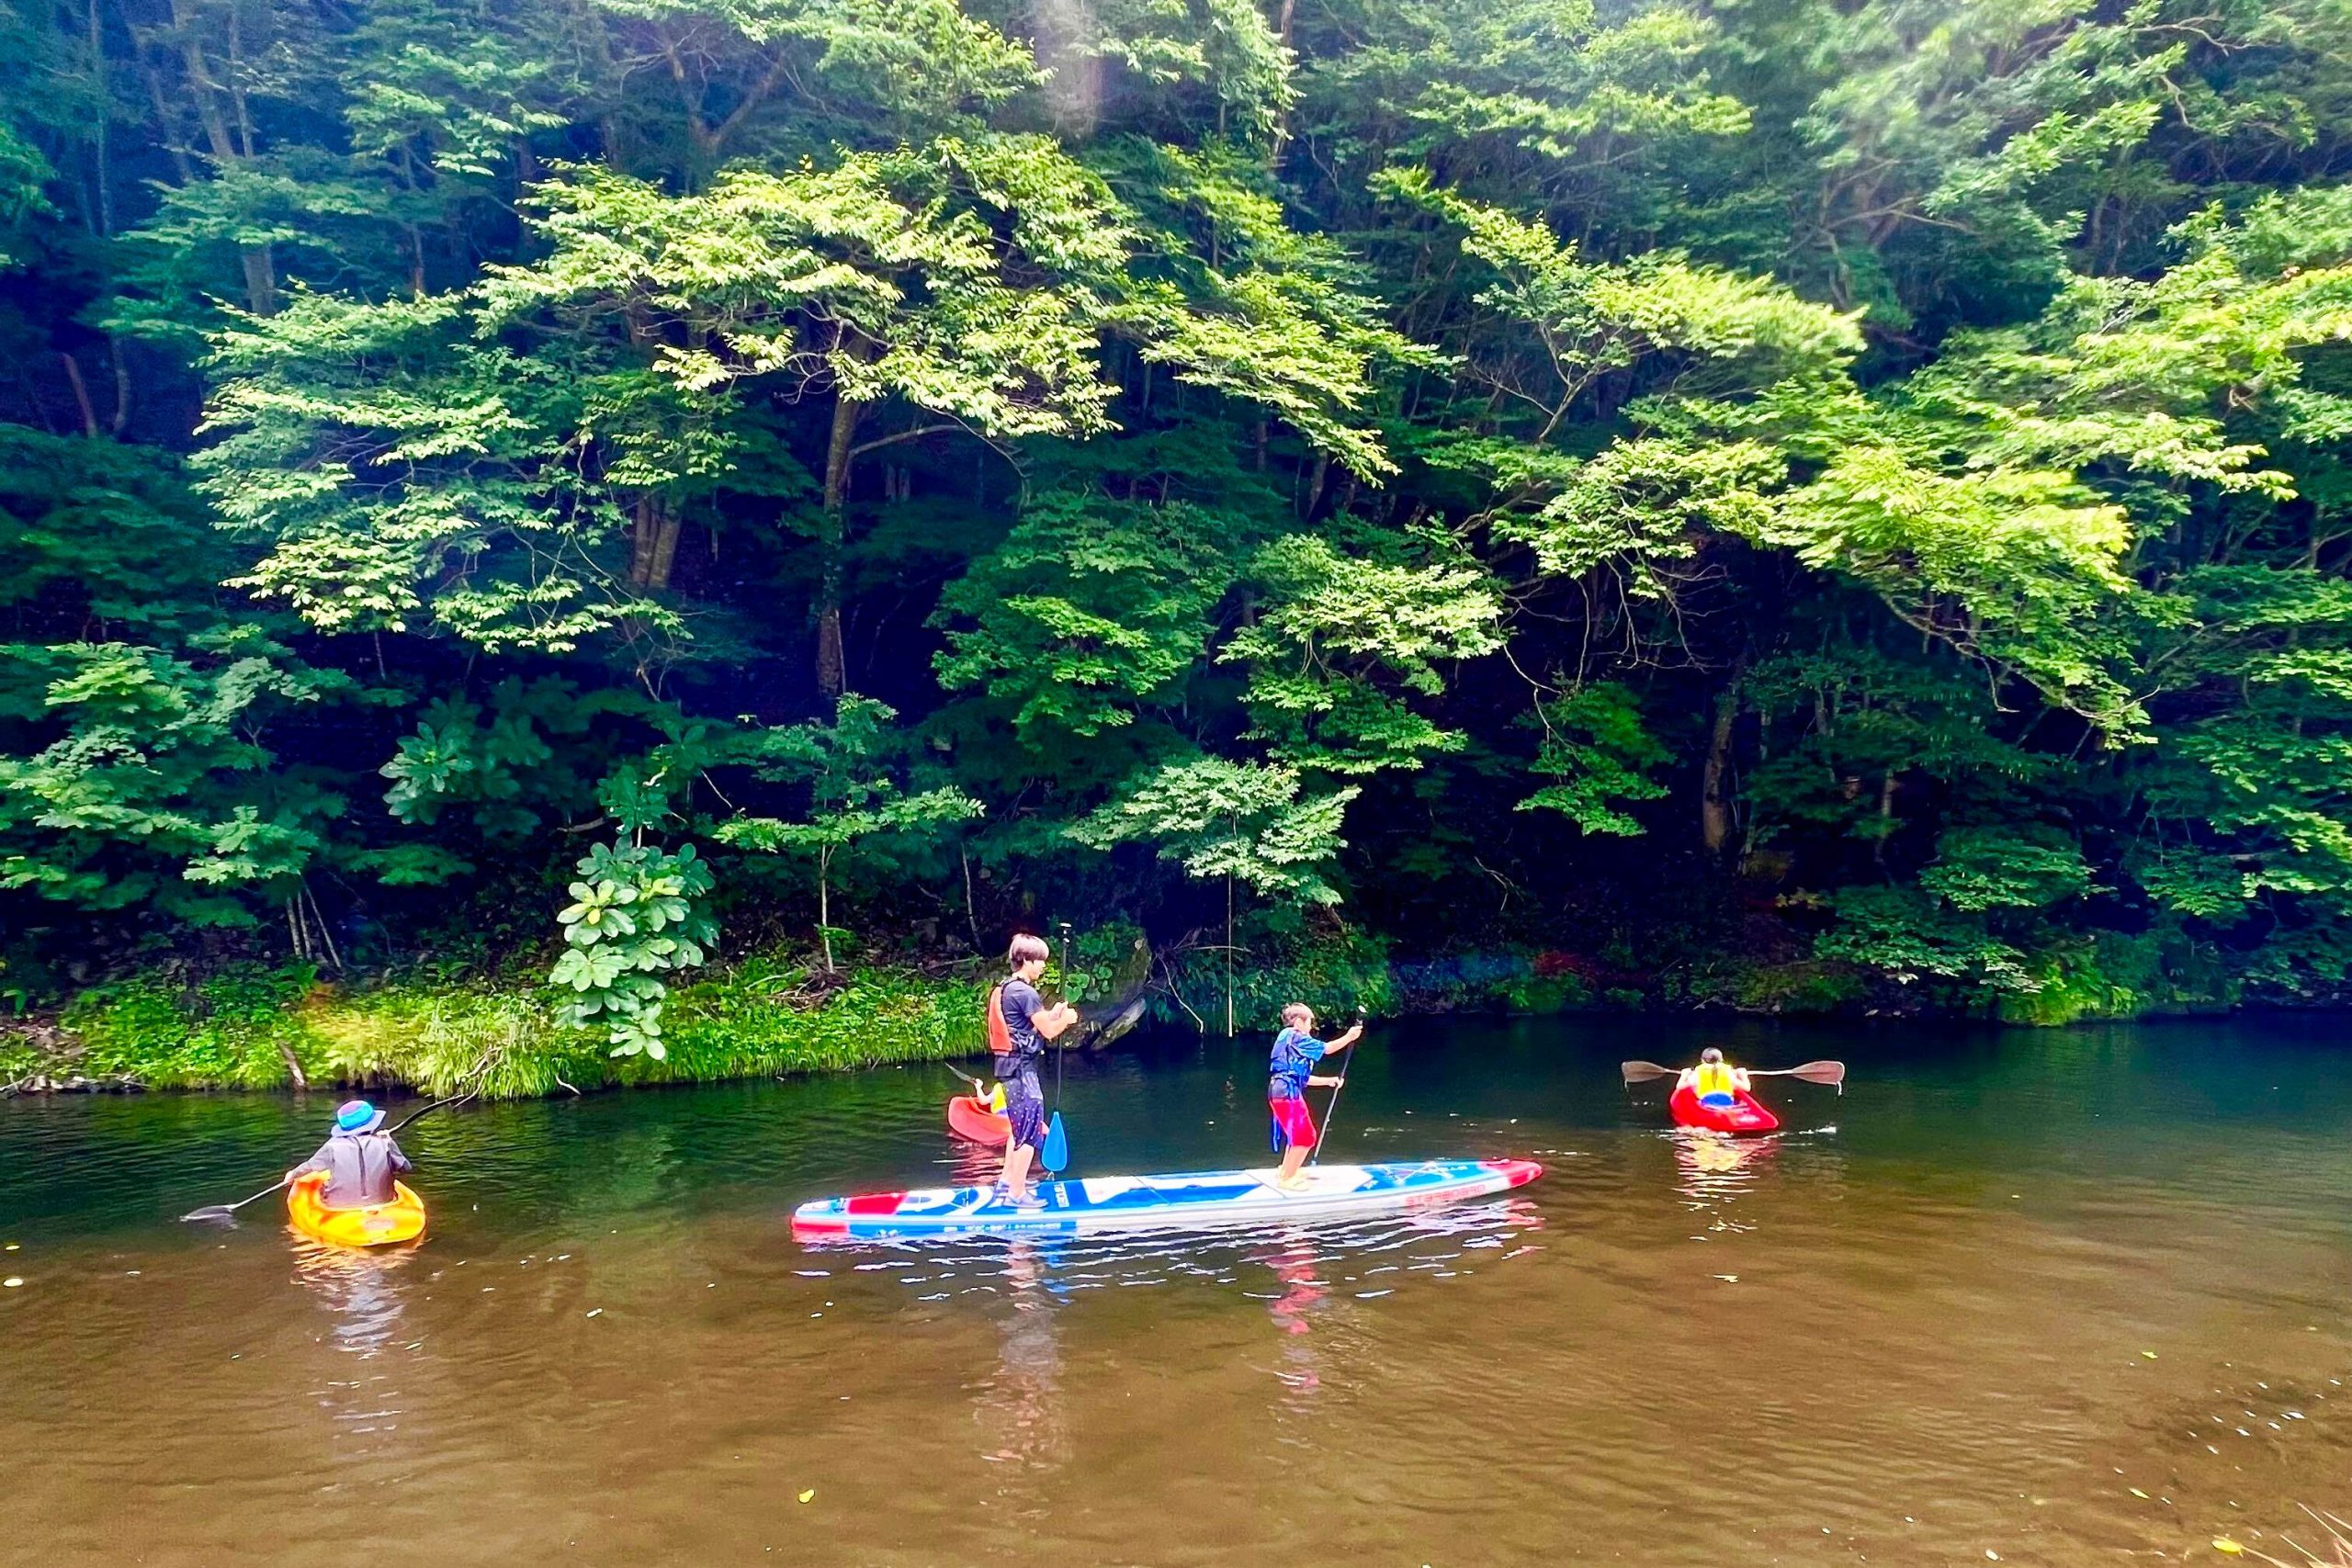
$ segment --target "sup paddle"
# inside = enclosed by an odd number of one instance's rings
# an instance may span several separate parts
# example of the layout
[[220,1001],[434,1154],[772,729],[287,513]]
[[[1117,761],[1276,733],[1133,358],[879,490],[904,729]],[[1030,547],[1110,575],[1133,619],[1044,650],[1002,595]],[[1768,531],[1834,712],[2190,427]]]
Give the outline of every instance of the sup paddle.
[[[1333,1086],[1323,1125],[1310,1152],[1307,1162],[1311,1166],[1317,1163],[1323,1147],[1328,1140],[1335,1117],[1340,1096],[1349,1074],[1343,1071]],[[1361,1032],[1365,1021],[1361,1014],[1355,1024],[1359,1032],[1357,1040],[1350,1043],[1351,1049],[1361,1043]],[[1355,1059],[1351,1055],[1349,1071],[1352,1070]]]
[[[1059,1104],[1062,1089],[1062,1063],[1067,1047],[1057,1041],[1055,1044],[1055,1078],[1054,1105],[1038,1160],[1048,1174],[1057,1175],[1069,1165],[1069,1145]],[[1060,1000],[1067,1006],[1069,991],[1069,957],[1070,924],[1061,921]]]
[[[1750,1077],[1793,1076],[1809,1082],[1838,1088],[1841,1093],[1847,1069],[1842,1061],[1820,1060],[1786,1069],[1747,1069]],[[1680,1070],[1649,1062],[1637,1060],[1622,1062],[1621,1070],[1625,1083],[1630,1085],[1660,1077],[1679,1076]]]
[[[288,1179],[282,1177],[269,1186],[232,1203],[200,1207],[181,1216],[183,1223],[231,1220],[237,1211],[285,1188]],[[386,1131],[384,1135],[390,1136],[404,1129],[429,1111],[471,1098],[474,1091],[469,1089],[464,1093],[448,1097],[430,1102]]]

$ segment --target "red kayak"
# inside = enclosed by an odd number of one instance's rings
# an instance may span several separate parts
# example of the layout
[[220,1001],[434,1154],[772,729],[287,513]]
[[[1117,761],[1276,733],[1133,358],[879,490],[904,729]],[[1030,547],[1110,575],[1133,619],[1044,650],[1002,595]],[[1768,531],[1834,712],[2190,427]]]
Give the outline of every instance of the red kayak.
[[958,1136],[992,1147],[1001,1147],[1009,1141],[1011,1129],[1007,1117],[991,1110],[988,1100],[975,1096],[959,1096],[950,1100],[947,1106],[947,1122],[952,1132]]
[[1746,1090],[1735,1091],[1736,1103],[1729,1108],[1701,1104],[1695,1090],[1688,1087],[1677,1088],[1669,1100],[1669,1110],[1673,1122],[1679,1127],[1703,1129],[1734,1135],[1757,1135],[1776,1131],[1781,1125],[1779,1119]]

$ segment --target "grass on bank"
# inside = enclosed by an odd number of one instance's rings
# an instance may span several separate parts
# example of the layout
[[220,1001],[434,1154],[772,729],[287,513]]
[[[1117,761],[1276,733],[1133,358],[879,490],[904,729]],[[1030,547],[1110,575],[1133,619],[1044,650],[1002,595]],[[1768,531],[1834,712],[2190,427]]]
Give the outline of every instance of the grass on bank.
[[[752,955],[674,985],[663,1012],[667,1060],[609,1057],[603,1032],[569,1030],[555,1022],[554,998],[529,965],[486,971],[424,967],[330,984],[308,964],[230,966],[201,976],[157,971],[83,989],[50,1021],[0,1034],[0,1090],[37,1075],[181,1089],[311,1086],[410,1087],[446,1094],[464,1080],[493,1097],[517,1098],[609,1086],[706,1081],[977,1055],[984,1049],[980,1001],[997,966],[975,960],[948,972],[873,964],[845,970],[837,985],[816,987],[804,954],[780,951]],[[2220,1004],[2222,993],[2191,998],[2158,980],[2152,942],[2087,945],[2051,959],[2028,994],[1890,985],[1852,965],[1784,954],[1766,958],[1712,951],[1579,955],[1529,949],[1399,959],[1385,940],[1356,928],[1260,932],[1231,973],[1235,1021],[1245,1031],[1271,1032],[1283,1002],[1303,999],[1327,1020],[1469,1012],[1525,1015],[1577,1011],[1711,1010],[1787,1017],[1935,1012],[2045,1025]],[[1156,975],[1150,1010],[1164,1022],[1223,1031],[1228,971],[1222,948],[1191,947],[1152,955],[1133,926],[1108,925],[1080,936],[1072,953],[1077,995],[1092,1000],[1121,994]]]
[[664,1014],[667,1059],[609,1057],[602,1035],[558,1026],[547,993],[526,983],[413,973],[343,984],[322,982],[312,966],[237,967],[187,985],[145,976],[82,991],[58,1018],[63,1047],[36,1045],[31,1037],[0,1038],[0,1081],[66,1073],[158,1089],[277,1089],[294,1085],[405,1086],[447,1094],[465,1080],[492,1098],[527,1097],[610,1086],[704,1081],[956,1057],[981,1050],[980,981],[877,969],[847,971],[841,985],[816,991],[805,968],[776,958],[756,957],[674,989]]

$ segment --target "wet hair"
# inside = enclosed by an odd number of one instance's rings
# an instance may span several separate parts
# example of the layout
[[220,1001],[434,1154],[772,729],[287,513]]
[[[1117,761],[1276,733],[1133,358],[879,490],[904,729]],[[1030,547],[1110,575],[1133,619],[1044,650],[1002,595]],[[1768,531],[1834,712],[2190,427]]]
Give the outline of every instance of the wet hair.
[[1718,1048],[1710,1046],[1704,1049],[1702,1054],[1702,1063],[1713,1064],[1719,1063],[1723,1060],[1723,1052]]
[[1016,969],[1026,962],[1046,960],[1049,957],[1050,950],[1046,941],[1035,935],[1024,932],[1014,936],[1010,944],[1007,956],[1009,965]]
[[1294,1002],[1283,1007],[1281,1014],[1282,1021],[1288,1027],[1304,1029],[1313,1020],[1312,1010],[1304,1003]]

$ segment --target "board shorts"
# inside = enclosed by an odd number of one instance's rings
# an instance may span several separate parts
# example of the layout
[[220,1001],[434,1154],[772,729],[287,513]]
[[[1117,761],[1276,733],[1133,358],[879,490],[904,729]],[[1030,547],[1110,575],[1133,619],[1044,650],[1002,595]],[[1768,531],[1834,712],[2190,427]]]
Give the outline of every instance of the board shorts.
[[1736,1096],[1732,1094],[1719,1091],[1700,1096],[1699,1102],[1703,1105],[1714,1108],[1728,1109],[1735,1107],[1737,1103]]
[[1001,1056],[996,1063],[997,1074],[1005,1097],[1004,1112],[1011,1128],[1009,1147],[1025,1146],[1041,1150],[1046,1134],[1046,1116],[1041,1087],[1034,1063]]
[[1316,1127],[1304,1098],[1270,1098],[1268,1103],[1275,1123],[1282,1133],[1285,1147],[1313,1148],[1317,1141]]

